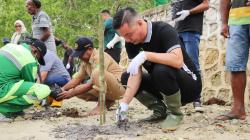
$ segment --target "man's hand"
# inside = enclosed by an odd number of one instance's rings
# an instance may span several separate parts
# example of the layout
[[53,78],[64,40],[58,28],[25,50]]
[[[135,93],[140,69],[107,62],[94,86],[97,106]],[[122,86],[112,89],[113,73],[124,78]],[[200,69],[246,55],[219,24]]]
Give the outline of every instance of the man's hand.
[[125,126],[128,121],[127,112],[128,108],[128,104],[121,102],[119,107],[116,112],[116,118],[117,124],[119,127],[124,124]]
[[183,10],[181,11],[176,13],[177,16],[180,16],[173,21],[177,22],[182,21],[183,20],[190,15],[190,11],[188,10]]
[[133,59],[128,67],[127,72],[128,73],[130,73],[130,75],[134,75],[138,74],[139,67],[147,60],[146,55],[144,51],[141,52]]
[[121,110],[119,107],[116,112],[116,120],[118,123],[123,121],[127,121],[128,120],[127,113],[128,112],[122,111]]
[[59,97],[55,100],[59,100],[68,99],[74,96],[74,95],[72,91],[73,90],[68,90],[70,91],[64,91],[57,96]]
[[59,85],[55,84],[50,87],[51,91],[50,96],[55,99],[57,99],[60,93],[62,93],[62,89]]
[[225,37],[225,38],[229,38],[229,26],[227,24],[223,24],[221,30],[221,35]]

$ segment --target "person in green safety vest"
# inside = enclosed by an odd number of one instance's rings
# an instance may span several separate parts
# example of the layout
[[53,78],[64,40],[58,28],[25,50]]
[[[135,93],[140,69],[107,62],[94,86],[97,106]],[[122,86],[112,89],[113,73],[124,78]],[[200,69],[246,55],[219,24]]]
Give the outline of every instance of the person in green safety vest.
[[0,50],[0,121],[11,121],[14,116],[23,114],[23,110],[33,105],[34,104],[38,104],[43,99],[49,95],[51,91],[49,87],[46,85],[35,83],[35,79],[37,74],[38,68],[38,63],[43,66],[45,63],[43,57],[47,51],[46,47],[44,43],[38,40],[33,40],[26,44],[18,45],[10,43],[4,46]]

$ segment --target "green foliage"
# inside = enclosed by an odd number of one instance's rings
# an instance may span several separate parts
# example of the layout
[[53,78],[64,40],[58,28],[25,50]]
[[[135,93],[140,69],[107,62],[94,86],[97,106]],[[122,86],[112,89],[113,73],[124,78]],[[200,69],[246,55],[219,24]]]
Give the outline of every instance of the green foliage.
[[[123,7],[130,6],[136,9],[140,12],[153,6],[154,2],[147,0],[86,0],[41,0],[42,4],[42,10],[46,12],[51,18],[54,29],[54,35],[59,38],[64,40],[74,47],[74,42],[77,37],[81,35],[92,37],[97,45],[98,33],[98,16],[100,16],[100,11],[104,9],[108,9],[114,14],[118,7]],[[27,12],[25,6],[25,0],[0,0],[0,39],[7,37],[11,38],[12,34],[14,31],[14,22],[18,19],[24,21],[26,27],[29,32],[31,32],[31,21],[32,17]]]

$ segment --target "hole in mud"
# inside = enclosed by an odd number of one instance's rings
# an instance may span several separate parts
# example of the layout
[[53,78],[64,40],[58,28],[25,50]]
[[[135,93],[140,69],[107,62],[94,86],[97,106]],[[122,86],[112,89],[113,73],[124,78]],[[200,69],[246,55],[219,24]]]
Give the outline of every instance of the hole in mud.
[[227,103],[225,101],[214,97],[211,98],[202,104],[205,105],[210,105],[215,104],[220,105],[224,105]]

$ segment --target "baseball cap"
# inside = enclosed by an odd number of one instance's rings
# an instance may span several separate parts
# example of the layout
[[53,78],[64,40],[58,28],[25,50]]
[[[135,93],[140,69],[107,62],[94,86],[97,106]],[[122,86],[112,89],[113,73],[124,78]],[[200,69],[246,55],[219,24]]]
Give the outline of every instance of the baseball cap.
[[35,40],[31,42],[33,43],[29,44],[35,47],[36,48],[37,48],[41,55],[41,56],[38,60],[39,64],[44,65],[45,65],[45,62],[43,57],[44,57],[47,51],[46,45],[44,44],[45,43],[39,40]]
[[6,37],[5,36],[2,40],[3,43],[10,43],[10,40]]
[[73,50],[75,51],[73,52],[72,56],[74,57],[78,57],[82,54],[85,53],[86,50],[90,47],[94,48],[93,47],[93,42],[91,41],[92,40],[86,37],[81,37],[77,39],[75,43],[77,44],[77,48]]

